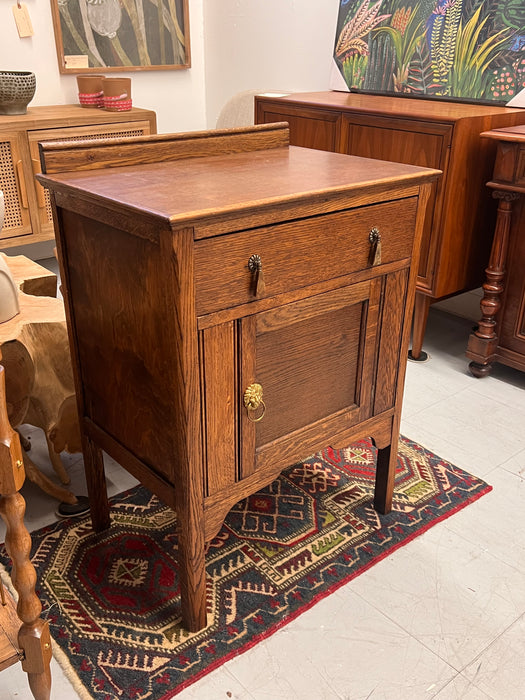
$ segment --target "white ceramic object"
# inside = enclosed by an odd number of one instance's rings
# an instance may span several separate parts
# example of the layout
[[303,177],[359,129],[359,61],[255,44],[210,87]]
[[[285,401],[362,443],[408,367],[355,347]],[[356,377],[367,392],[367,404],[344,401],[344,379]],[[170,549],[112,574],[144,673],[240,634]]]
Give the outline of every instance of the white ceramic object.
[[[5,255],[0,254],[0,323],[7,321],[15,316],[19,313],[18,290],[15,283],[6,261]],[[3,192],[0,191],[0,232],[3,227],[5,208]]]

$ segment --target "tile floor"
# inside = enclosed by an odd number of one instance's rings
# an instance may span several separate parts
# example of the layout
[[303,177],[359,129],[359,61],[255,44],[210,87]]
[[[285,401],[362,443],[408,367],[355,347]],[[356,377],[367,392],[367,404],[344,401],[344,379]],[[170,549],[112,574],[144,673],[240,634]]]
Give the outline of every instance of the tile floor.
[[[525,494],[525,374],[497,365],[492,376],[479,380],[469,375],[464,351],[472,322],[458,316],[432,309],[424,346],[432,358],[428,362],[408,364],[402,427],[403,433],[468,471],[489,481],[494,491],[416,539],[314,607],[267,640],[215,671],[177,696],[184,700],[522,700],[525,696],[525,529],[521,525]],[[54,503],[29,484],[23,488],[29,505],[26,520],[30,530],[54,519]],[[1,673],[1,700],[31,700],[26,678],[19,665]],[[52,700],[73,700],[78,696],[54,661]],[[133,483],[127,473],[107,460],[110,491],[116,493]],[[85,493],[81,460],[77,454],[66,459],[76,493]],[[35,462],[42,448],[37,435],[33,436]]]

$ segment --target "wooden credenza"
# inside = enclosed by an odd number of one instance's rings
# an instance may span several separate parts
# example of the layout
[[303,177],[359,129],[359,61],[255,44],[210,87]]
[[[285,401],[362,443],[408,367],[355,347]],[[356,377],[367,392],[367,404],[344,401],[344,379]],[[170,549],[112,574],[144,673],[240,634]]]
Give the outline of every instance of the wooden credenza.
[[422,348],[430,303],[480,286],[491,243],[494,220],[492,203],[485,184],[491,176],[496,144],[479,136],[482,131],[525,123],[525,110],[447,102],[334,92],[290,94],[282,97],[255,96],[255,123],[286,121],[290,123],[290,139],[292,144],[372,158],[437,168],[443,171],[443,177],[434,184],[427,213],[419,264],[412,345],[413,359],[424,359]]
[[495,361],[521,370],[525,370],[525,126],[492,130],[481,135],[498,144],[493,176],[488,185],[498,203],[496,224],[490,257],[486,272],[481,303],[482,316],[476,329],[470,336],[466,355],[472,360],[469,366],[473,376],[481,377],[488,375]]
[[439,171],[288,146],[288,129],[281,124],[229,131],[215,131],[125,140],[118,144],[44,144],[42,154],[46,175],[38,177],[52,192],[57,224],[57,239],[84,443],[84,454],[93,523],[97,531],[109,526],[101,447],[176,511],[183,625],[194,631],[206,625],[204,547],[215,536],[232,505],[272,481],[283,468],[326,446],[342,447],[362,436],[372,436],[378,449],[375,506],[383,514],[391,508],[401,407],[416,271],[412,261],[417,257],[428,196]]
[[49,196],[34,178],[40,170],[38,142],[48,140],[65,140],[118,138],[124,136],[138,136],[156,133],[156,116],[154,111],[137,108],[124,112],[110,112],[100,109],[88,109],[75,105],[29,107],[25,115],[11,116],[0,116],[0,187],[5,197],[5,220],[0,236],[0,250],[6,250],[11,247],[54,239],[54,233]]

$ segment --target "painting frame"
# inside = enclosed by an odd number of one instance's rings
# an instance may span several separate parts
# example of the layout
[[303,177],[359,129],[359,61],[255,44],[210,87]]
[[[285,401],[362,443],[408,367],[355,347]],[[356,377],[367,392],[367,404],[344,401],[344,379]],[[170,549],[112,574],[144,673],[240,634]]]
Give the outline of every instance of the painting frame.
[[72,74],[187,69],[191,67],[189,20],[189,0],[51,0],[52,17],[59,70],[60,74]]
[[330,86],[333,90],[392,96],[453,101],[469,103],[505,105],[525,88],[525,5],[522,0],[340,0],[333,54]]

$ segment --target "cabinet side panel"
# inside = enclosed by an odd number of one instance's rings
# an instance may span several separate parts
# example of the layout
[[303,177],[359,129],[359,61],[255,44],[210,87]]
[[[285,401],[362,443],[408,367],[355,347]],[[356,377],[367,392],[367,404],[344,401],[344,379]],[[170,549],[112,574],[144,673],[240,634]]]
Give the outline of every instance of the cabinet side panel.
[[79,367],[83,387],[85,415],[146,464],[155,464],[158,471],[169,480],[173,479],[171,440],[174,422],[172,395],[176,391],[170,366],[170,356],[177,351],[170,344],[170,333],[167,327],[167,301],[160,282],[162,278],[162,262],[158,246],[147,240],[132,236],[123,231],[61,209],[63,241],[67,250],[68,290],[74,310],[72,321],[74,338],[78,347]]
[[236,380],[236,342],[235,327],[232,322],[209,328],[202,332],[202,355],[201,366],[203,370],[202,379],[202,394],[205,398],[204,402],[206,433],[205,447],[206,451],[207,476],[206,494],[211,495],[236,481],[236,418],[235,414]]
[[402,335],[400,331],[404,326],[405,321],[404,317],[406,308],[407,298],[408,271],[406,269],[386,276],[385,285],[377,373],[376,391],[374,403],[374,416],[393,407],[395,403],[400,363],[406,361],[406,357],[401,357],[401,349]]
[[499,344],[521,355],[525,355],[525,221],[525,198],[523,195],[514,206],[509,248],[507,258],[507,274],[505,282],[505,295],[502,307]]

